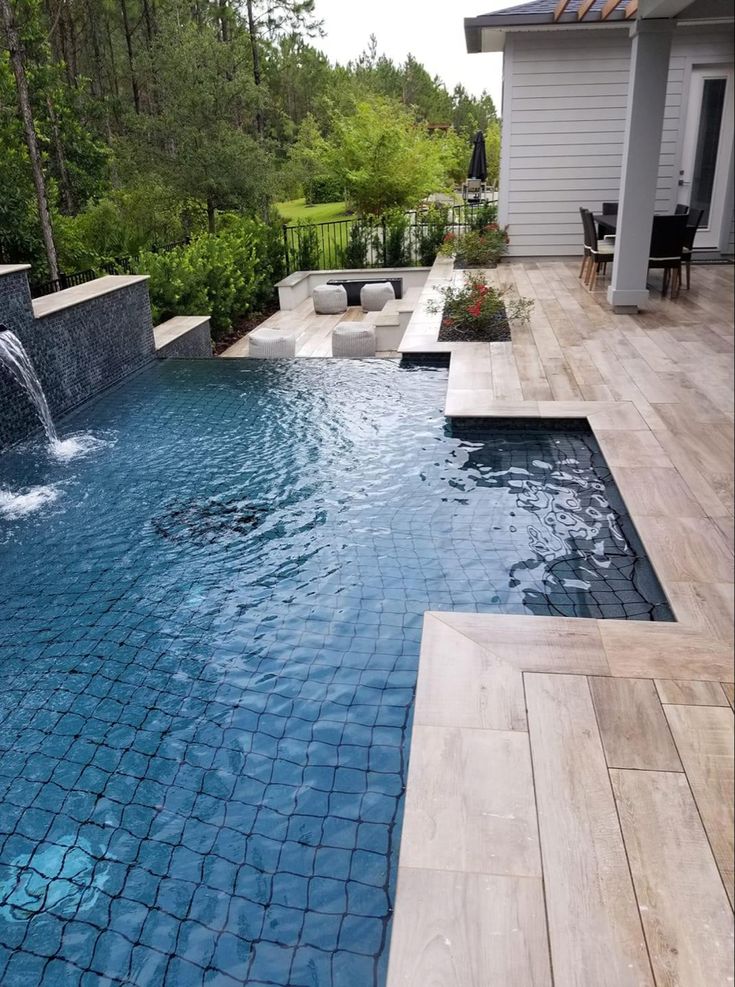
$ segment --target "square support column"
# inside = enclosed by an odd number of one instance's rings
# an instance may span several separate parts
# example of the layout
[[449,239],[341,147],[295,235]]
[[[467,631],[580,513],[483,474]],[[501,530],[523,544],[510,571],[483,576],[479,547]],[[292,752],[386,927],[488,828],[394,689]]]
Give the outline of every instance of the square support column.
[[616,311],[632,311],[646,306],[649,295],[646,285],[648,261],[656,195],[671,46],[674,28],[673,20],[638,20],[631,32],[633,39],[622,169],[612,281],[607,293],[608,301]]

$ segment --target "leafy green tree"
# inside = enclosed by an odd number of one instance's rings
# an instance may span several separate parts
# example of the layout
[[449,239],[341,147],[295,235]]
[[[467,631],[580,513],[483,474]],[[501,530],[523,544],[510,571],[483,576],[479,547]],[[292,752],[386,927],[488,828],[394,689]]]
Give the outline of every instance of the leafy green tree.
[[209,232],[216,232],[216,210],[240,208],[255,213],[268,200],[273,174],[267,149],[253,136],[253,121],[256,105],[241,36],[223,43],[211,32],[189,24],[172,29],[158,41],[156,52],[159,112],[155,117],[141,117],[132,133],[133,155],[177,191],[181,198],[193,196],[206,204]]
[[303,190],[307,203],[315,202],[314,188],[316,184],[330,178],[329,145],[322,135],[314,117],[310,113],[302,122],[296,139],[289,152],[289,165],[294,179]]
[[485,92],[478,98],[472,97],[461,84],[455,87],[452,94],[453,107],[451,118],[454,130],[469,140],[473,138],[478,130],[486,131],[490,124],[497,119],[497,112],[491,96]]
[[430,136],[425,127],[418,124],[410,112],[394,101],[382,97],[358,103],[354,116],[335,119],[331,145],[331,171],[342,179],[350,204],[362,215],[379,215],[391,208],[413,208],[426,196],[446,185],[445,160],[441,144]]
[[500,172],[501,134],[501,122],[497,119],[490,122],[487,128],[485,136],[486,142],[486,151],[488,171],[487,182],[495,186],[499,184]]

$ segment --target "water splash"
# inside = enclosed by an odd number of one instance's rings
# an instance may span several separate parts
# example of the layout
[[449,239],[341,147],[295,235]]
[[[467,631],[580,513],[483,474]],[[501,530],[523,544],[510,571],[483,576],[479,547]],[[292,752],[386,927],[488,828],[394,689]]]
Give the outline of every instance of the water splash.
[[58,488],[52,485],[32,487],[20,492],[16,492],[0,489],[0,517],[9,520],[13,520],[25,517],[38,511],[58,498],[60,492]]
[[32,362],[21,341],[8,327],[0,326],[0,364],[6,367],[14,378],[27,393],[34,406],[50,444],[58,443],[58,437],[43,389]]
[[87,456],[112,443],[110,439],[96,436],[88,432],[83,432],[70,435],[63,439],[57,439],[51,442],[49,448],[52,456],[59,461],[66,462]]

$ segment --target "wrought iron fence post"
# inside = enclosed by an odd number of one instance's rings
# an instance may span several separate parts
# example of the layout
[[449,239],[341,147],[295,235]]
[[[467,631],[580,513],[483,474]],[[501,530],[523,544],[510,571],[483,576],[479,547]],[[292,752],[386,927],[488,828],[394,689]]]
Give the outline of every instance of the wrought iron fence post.
[[283,230],[284,253],[286,273],[287,275],[291,273],[288,239],[288,227],[287,223],[283,223]]
[[388,261],[386,239],[386,219],[384,215],[381,218],[382,231],[383,243],[383,266],[388,268]]

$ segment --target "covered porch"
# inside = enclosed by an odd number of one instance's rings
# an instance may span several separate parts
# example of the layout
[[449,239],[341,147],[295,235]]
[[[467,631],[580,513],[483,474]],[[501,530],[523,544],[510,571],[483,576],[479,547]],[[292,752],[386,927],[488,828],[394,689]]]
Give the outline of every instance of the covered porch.
[[509,227],[513,257],[553,256],[582,250],[581,206],[597,214],[608,199],[615,210],[614,257],[606,292],[607,301],[615,313],[634,313],[652,305],[651,276],[654,218],[689,210],[695,227],[694,254],[717,258],[733,254],[733,5],[726,0],[535,0],[464,21],[468,52],[504,52],[503,127],[499,221]]

